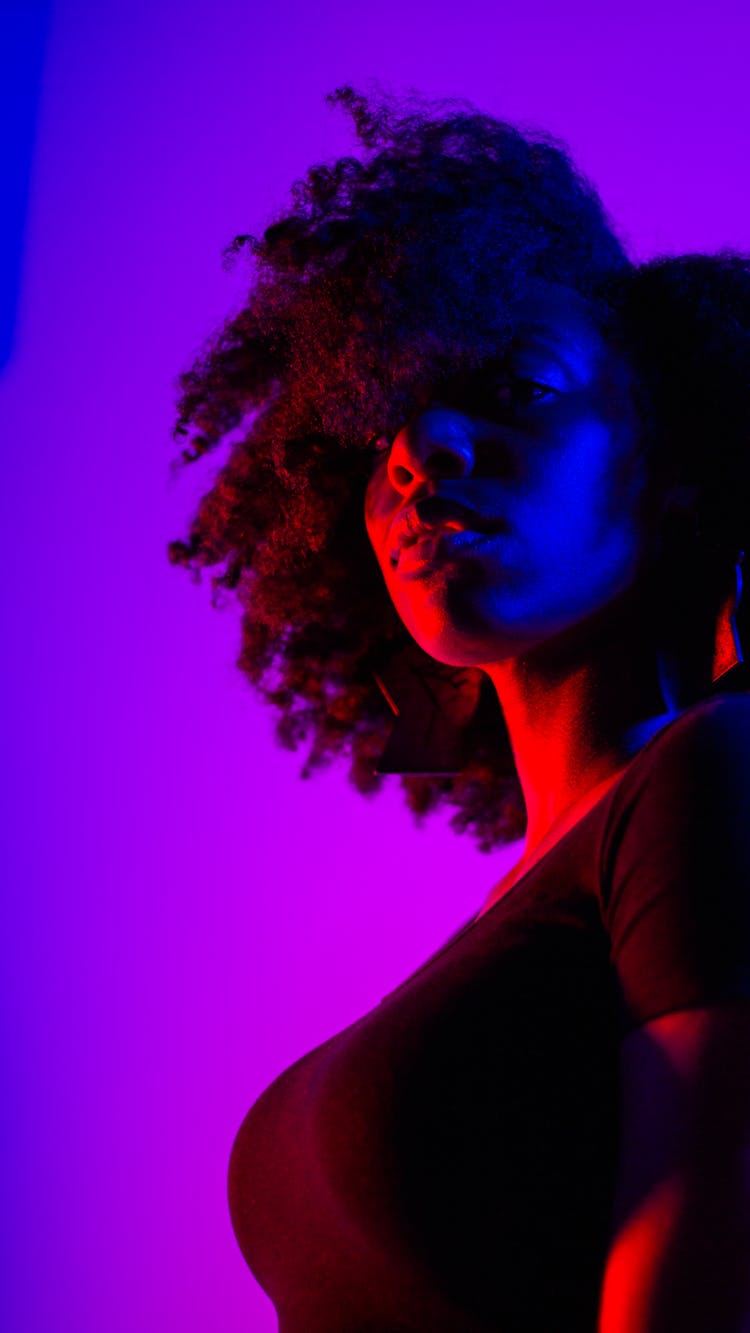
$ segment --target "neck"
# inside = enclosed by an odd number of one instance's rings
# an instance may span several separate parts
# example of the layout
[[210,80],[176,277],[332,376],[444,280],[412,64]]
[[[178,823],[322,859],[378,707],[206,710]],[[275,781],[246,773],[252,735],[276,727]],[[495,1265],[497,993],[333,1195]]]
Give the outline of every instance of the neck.
[[731,630],[731,605],[725,601],[718,617],[709,618],[709,629],[698,633],[693,612],[690,635],[668,637],[667,647],[658,651],[655,645],[663,640],[664,621],[657,625],[645,599],[634,587],[584,624],[550,639],[525,654],[483,667],[494,683],[506,723],[527,811],[526,855],[570,814],[603,791],[651,736],[691,703],[710,693],[717,663],[731,665],[737,657]]

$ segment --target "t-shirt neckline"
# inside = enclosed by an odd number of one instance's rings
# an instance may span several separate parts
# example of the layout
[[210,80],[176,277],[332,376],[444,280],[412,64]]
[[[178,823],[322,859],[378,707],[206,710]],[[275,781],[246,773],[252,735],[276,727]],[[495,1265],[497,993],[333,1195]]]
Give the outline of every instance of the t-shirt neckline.
[[[431,956],[423,966],[427,966],[471,930],[485,920],[503,903],[556,851],[596,812],[604,801],[618,788],[637,760],[649,750],[655,742],[680,721],[697,709],[725,695],[718,691],[701,698],[674,715],[650,735],[648,739],[632,756],[599,798],[516,880],[506,892],[481,915],[475,913],[457,929],[437,952]],[[730,692],[726,692],[726,697],[730,697]]]

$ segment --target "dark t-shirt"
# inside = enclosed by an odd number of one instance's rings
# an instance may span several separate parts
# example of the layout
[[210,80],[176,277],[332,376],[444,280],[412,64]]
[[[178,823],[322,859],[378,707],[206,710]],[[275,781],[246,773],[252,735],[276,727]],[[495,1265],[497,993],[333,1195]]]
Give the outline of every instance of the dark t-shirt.
[[692,706],[654,735],[600,800],[484,916],[472,921],[370,1012],[292,1065],[257,1100],[239,1130],[230,1161],[229,1196],[233,1224],[246,1261],[278,1310],[283,1333],[594,1333],[609,1230],[618,1143],[618,1047],[622,1035],[653,1017],[730,997],[750,997],[750,696],[720,695]]

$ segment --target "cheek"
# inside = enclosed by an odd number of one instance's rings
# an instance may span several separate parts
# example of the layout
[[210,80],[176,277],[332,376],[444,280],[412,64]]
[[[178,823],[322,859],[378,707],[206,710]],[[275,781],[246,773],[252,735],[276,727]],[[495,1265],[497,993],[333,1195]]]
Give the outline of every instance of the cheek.
[[398,494],[388,481],[385,462],[382,462],[368,483],[365,493],[364,508],[364,522],[369,539],[381,563],[388,557],[384,549],[385,539],[399,501]]
[[370,543],[375,544],[376,536],[379,525],[378,500],[377,489],[370,480],[365,492],[364,509],[364,523]]
[[627,586],[636,573],[644,538],[640,507],[641,479],[635,477],[632,454],[620,446],[608,424],[594,418],[582,423],[568,438],[564,448],[547,455],[536,476],[537,485],[520,498],[514,513],[516,529],[526,553],[528,574],[541,599],[556,595],[574,602],[591,598],[596,600]]
[[576,529],[582,539],[586,534],[606,536],[606,530],[613,526],[627,528],[637,523],[639,494],[642,488],[641,468],[637,464],[636,442],[628,432],[594,414],[578,424],[563,448],[547,459],[546,478],[555,527]]

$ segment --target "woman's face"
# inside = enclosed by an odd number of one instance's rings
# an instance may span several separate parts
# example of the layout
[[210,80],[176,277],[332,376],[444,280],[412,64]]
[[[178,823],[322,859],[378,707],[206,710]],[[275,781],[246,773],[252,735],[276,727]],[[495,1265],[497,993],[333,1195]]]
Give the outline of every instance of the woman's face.
[[631,585],[640,569],[648,543],[644,503],[647,480],[641,429],[631,397],[629,368],[619,355],[605,344],[582,299],[572,289],[536,281],[527,285],[514,306],[516,335],[508,353],[494,365],[436,390],[436,395],[383,446],[366,490],[365,517],[367,531],[397,613],[418,644],[437,660],[455,665],[480,666],[513,657],[581,623]]

